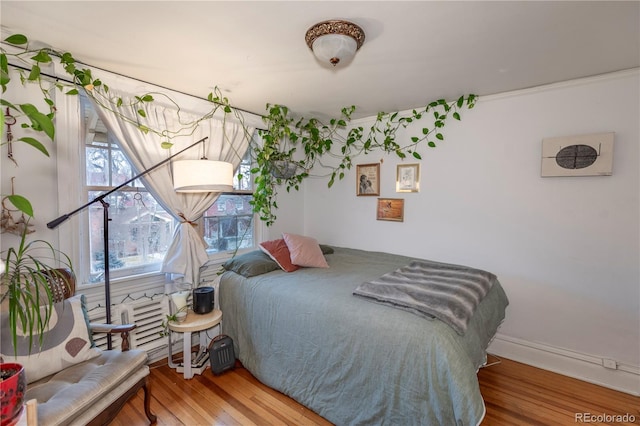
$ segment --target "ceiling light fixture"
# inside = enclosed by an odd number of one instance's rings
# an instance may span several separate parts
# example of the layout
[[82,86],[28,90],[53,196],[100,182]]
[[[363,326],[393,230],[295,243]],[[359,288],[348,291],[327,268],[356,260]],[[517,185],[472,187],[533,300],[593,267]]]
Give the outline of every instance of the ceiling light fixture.
[[361,27],[353,23],[342,20],[328,20],[316,24],[307,30],[305,37],[305,41],[314,54],[321,63],[325,64],[329,63],[334,66],[341,64],[347,63],[352,60],[356,52],[362,45],[365,39],[365,34]]

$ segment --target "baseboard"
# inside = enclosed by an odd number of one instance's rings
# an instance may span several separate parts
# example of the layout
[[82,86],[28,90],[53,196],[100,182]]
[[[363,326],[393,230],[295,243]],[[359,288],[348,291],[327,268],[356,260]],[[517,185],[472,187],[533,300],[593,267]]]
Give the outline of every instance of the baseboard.
[[633,395],[640,396],[640,366],[617,364],[617,369],[605,368],[602,364],[602,358],[591,355],[579,353],[560,348],[498,334],[487,349],[489,353],[557,373]]

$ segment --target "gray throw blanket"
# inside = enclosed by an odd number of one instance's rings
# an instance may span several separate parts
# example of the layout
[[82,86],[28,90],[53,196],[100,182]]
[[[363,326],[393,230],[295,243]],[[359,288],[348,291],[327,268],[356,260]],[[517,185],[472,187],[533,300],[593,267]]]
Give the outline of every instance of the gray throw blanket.
[[469,321],[478,305],[492,286],[496,276],[488,272],[463,266],[420,260],[414,260],[408,265],[386,274],[376,279],[360,284],[352,294],[364,297],[372,301],[397,307],[428,318],[436,318],[451,326],[459,335],[464,335]]

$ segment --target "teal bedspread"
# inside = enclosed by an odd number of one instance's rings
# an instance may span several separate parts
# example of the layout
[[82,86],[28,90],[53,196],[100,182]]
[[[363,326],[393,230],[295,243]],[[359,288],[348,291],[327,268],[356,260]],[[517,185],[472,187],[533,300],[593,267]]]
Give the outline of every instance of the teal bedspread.
[[304,268],[290,274],[279,270],[249,278],[230,272],[223,273],[219,291],[220,306],[223,313],[223,332],[233,338],[237,357],[257,379],[289,396],[337,425],[478,425],[484,417],[485,409],[478,385],[477,369],[486,362],[486,348],[503,320],[508,300],[497,279],[477,309],[464,335],[459,335],[450,327],[436,319],[430,320],[396,308],[373,303],[352,294],[358,285],[408,264],[415,259],[402,256],[335,247],[335,252],[326,256],[330,269]]

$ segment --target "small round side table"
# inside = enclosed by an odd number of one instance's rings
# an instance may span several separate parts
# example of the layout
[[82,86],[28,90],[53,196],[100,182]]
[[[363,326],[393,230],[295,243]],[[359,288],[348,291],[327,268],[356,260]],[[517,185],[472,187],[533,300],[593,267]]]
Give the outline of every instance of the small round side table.
[[[190,310],[187,313],[186,320],[180,323],[169,321],[168,326],[170,331],[169,336],[169,346],[168,365],[173,368],[183,367],[183,375],[185,379],[192,379],[194,372],[192,366],[191,341],[191,332],[199,332],[210,329],[219,325],[222,319],[222,311],[215,309],[207,314],[197,314]],[[183,333],[183,361],[182,365],[174,363],[172,359],[172,353],[171,332]],[[208,347],[208,339],[205,332],[204,345],[201,334],[199,354]]]

